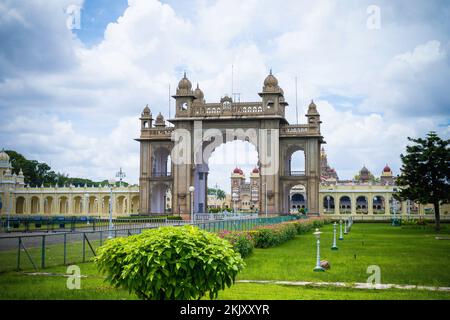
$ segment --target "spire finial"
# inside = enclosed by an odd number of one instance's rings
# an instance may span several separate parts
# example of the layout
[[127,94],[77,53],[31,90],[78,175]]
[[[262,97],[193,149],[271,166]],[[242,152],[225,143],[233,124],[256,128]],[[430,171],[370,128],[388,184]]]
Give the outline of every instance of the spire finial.
[[270,75],[272,75],[272,68],[270,68]]
[[197,89],[199,89],[199,83],[197,81]]
[[186,78],[186,71],[184,71],[184,78]]

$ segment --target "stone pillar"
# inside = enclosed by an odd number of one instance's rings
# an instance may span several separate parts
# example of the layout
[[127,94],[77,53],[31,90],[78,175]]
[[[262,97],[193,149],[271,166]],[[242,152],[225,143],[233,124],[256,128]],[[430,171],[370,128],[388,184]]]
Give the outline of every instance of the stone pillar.
[[407,210],[407,201],[402,201],[401,204],[402,205],[401,214],[406,216],[408,211]]
[[39,199],[39,212],[43,215],[45,215],[44,197],[43,194],[40,194]]
[[338,194],[334,194],[333,198],[334,200],[334,213],[336,216],[339,215],[339,196]]
[[384,196],[384,213],[385,215],[389,215],[391,212],[391,202],[390,204],[391,199],[391,195],[388,193],[387,192]]
[[373,196],[370,192],[368,196],[367,195],[368,200],[367,198],[368,208],[368,215],[372,215],[374,214],[373,209]]
[[356,198],[354,193],[351,193],[350,200],[351,198],[351,215],[356,215]]

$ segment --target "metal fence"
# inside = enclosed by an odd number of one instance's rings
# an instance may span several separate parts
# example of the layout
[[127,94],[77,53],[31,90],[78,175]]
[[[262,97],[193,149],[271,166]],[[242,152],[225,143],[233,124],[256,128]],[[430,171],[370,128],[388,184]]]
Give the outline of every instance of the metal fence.
[[[346,218],[352,217],[353,221],[364,222],[389,222],[395,219],[402,221],[417,220],[422,220],[431,222],[435,221],[435,216],[431,214],[422,215],[418,214],[402,215],[398,214],[394,216],[393,214],[373,214],[375,215],[361,214],[354,215],[346,214],[338,214],[340,215],[332,214],[326,214],[322,216],[332,220],[348,219]],[[443,222],[450,222],[450,215],[440,215],[440,220]]]
[[[56,232],[79,231],[97,231],[109,229],[109,220],[108,218],[63,216],[59,217],[31,216],[26,216],[22,217],[13,217],[9,219],[2,217],[0,221],[0,231],[5,232]],[[165,225],[169,223],[174,223],[174,221],[182,221],[163,218],[152,218],[116,218],[112,219],[115,228],[120,228],[124,229],[141,227],[143,225],[148,224]]]
[[[139,224],[139,226],[124,227],[116,224],[114,229],[99,229],[87,231],[61,232],[13,235],[0,236],[0,272],[16,270],[38,270],[53,266],[59,266],[85,262],[95,256],[98,248],[109,238],[124,237],[141,233],[143,230],[155,228],[165,225],[173,225],[178,226],[188,224],[188,222],[182,221],[166,221],[163,223],[153,223]],[[200,228],[212,232],[219,232],[225,230],[249,230],[259,226],[279,223],[295,219],[295,217],[289,216],[278,216],[276,217],[271,217],[231,219],[199,222],[193,223]]]

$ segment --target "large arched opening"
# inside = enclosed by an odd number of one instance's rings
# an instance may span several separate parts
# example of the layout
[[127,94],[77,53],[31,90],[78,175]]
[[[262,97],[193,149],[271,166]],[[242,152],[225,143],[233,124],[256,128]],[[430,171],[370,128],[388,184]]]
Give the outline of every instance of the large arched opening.
[[50,215],[53,214],[53,197],[47,196],[44,200],[44,214]]
[[351,214],[352,205],[350,196],[341,196],[339,200],[339,204],[340,214]]
[[366,196],[361,196],[363,195],[356,197],[356,213],[359,214],[368,214],[368,200]]
[[333,214],[335,209],[335,201],[333,196],[329,195],[325,195],[323,198],[323,203],[324,213],[327,214]]
[[[204,153],[204,158],[207,163],[206,167],[199,167],[198,177],[195,188],[200,188],[200,190],[210,191],[206,198],[201,195],[197,198],[194,197],[196,212],[206,212],[206,204],[201,204],[202,200],[208,203],[215,203],[215,211],[223,211],[229,208],[233,211],[247,213],[252,213],[264,211],[261,207],[262,203],[261,194],[264,196],[265,187],[261,182],[260,170],[258,166],[258,151],[254,144],[248,141],[245,138],[220,144],[209,153],[208,150]],[[204,169],[204,181],[200,180],[201,174],[201,169]]]
[[25,213],[25,198],[21,196],[20,196],[16,198],[16,206],[15,208],[16,214],[21,214]]
[[38,197],[37,196],[33,196],[31,199],[31,214],[36,214],[40,213],[40,202]]
[[374,215],[375,214],[385,214],[385,199],[383,196],[379,195],[375,195],[373,198],[373,203],[372,207]]

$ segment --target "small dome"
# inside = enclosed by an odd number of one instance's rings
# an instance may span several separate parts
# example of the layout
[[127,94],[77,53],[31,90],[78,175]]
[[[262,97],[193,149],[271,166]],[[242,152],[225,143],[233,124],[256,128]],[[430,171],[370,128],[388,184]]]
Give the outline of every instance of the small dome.
[[143,110],[142,115],[145,116],[151,115],[151,111],[147,104],[145,108]]
[[383,170],[383,172],[391,172],[391,168],[386,164],[386,165]]
[[199,84],[197,82],[197,86],[195,90],[194,89],[194,93],[195,99],[201,100],[201,102],[204,98],[204,95],[202,90],[199,88]]
[[272,75],[272,70],[270,70],[270,74],[265,78],[264,82],[264,86],[267,87],[277,87],[278,85],[278,81],[275,76]]
[[316,109],[317,107],[313,100],[311,100],[311,102],[308,108],[312,109]]
[[243,172],[240,168],[236,167],[233,171],[234,174],[243,174]]
[[360,172],[363,173],[369,173],[369,171],[364,165]]
[[163,116],[160,111],[156,118],[155,125],[157,127],[161,127],[165,126],[165,121]]
[[2,149],[1,153],[0,151],[0,161],[9,161],[10,159],[9,155],[3,150],[5,149]]
[[180,81],[178,85],[178,89],[187,90],[191,90],[192,86],[192,85],[188,78],[187,80],[186,73],[184,73],[184,76]]
[[256,167],[255,167],[252,172],[253,173],[259,173],[259,169]]

